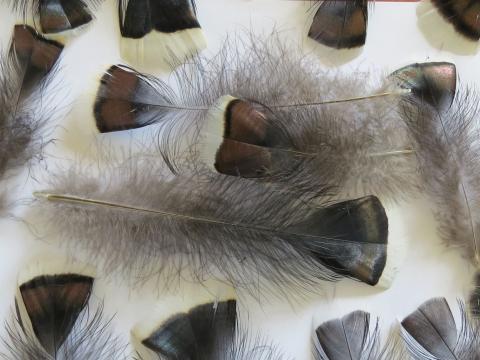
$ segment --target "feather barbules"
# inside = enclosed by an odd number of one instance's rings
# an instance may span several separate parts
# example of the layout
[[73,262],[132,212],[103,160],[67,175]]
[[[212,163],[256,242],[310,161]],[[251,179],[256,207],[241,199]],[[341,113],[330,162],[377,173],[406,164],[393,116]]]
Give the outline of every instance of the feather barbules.
[[[0,129],[0,180],[5,180],[16,173],[19,168],[27,165],[33,159],[40,156],[45,142],[42,138],[42,132],[45,124],[50,117],[44,104],[47,98],[44,91],[55,72],[57,63],[63,48],[59,43],[45,39],[32,28],[24,25],[15,25],[9,52],[3,55],[0,62]],[[38,99],[43,99],[42,104],[38,103]],[[7,207],[4,203],[0,207]]]
[[[110,327],[111,319],[105,319],[103,315],[103,304],[98,305],[96,311],[91,311],[88,305],[92,291],[94,280],[90,269],[78,263],[56,262],[33,262],[19,275],[19,287],[15,303],[16,309],[16,319],[6,325],[7,335],[3,340],[6,350],[0,357],[11,360],[38,359],[42,360],[79,359],[89,360],[98,359],[126,359],[124,353],[125,347],[118,338],[114,336]],[[84,272],[75,272],[80,269]]]
[[157,64],[162,61],[176,61],[181,62],[207,47],[205,37],[196,16],[195,0],[119,0],[118,10],[121,35],[121,53],[123,58],[129,62],[148,66]]
[[89,24],[93,19],[93,12],[104,0],[11,0],[7,0],[14,11],[22,15],[26,23],[32,22],[35,27],[39,24],[39,29],[43,34],[50,35],[75,31]]
[[308,36],[320,43],[327,46],[338,49],[353,48],[363,46],[366,40],[368,19],[368,0],[329,0],[322,1],[315,13],[312,24],[309,30]]
[[432,0],[432,2],[447,21],[451,23],[459,33],[471,40],[480,40],[480,0],[458,0],[454,1],[450,0]]

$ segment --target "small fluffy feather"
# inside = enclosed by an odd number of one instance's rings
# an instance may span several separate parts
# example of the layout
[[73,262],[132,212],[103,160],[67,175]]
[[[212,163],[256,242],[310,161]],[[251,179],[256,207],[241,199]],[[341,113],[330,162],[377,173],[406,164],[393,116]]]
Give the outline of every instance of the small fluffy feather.
[[[42,157],[42,150],[46,141],[43,137],[45,125],[51,116],[48,112],[45,103],[51,100],[50,95],[46,94],[46,88],[57,71],[55,66],[44,78],[32,80],[26,78],[29,65],[18,58],[13,46],[7,54],[3,54],[0,60],[0,181],[4,181],[15,175],[22,166],[28,165],[31,161]],[[0,214],[7,209],[7,191],[3,190],[0,193]]]
[[463,303],[459,301],[459,305],[461,316],[461,326],[458,330],[448,304],[444,298],[434,298],[421,305],[418,309],[402,321],[402,335],[412,358],[416,360],[444,359],[467,360],[478,359],[480,356],[480,328],[478,323],[469,319],[467,312]]
[[[158,145],[161,154],[175,173],[190,168],[201,167],[199,154],[203,139],[202,131],[208,110],[223,96],[227,95],[264,105],[270,121],[281,135],[273,149],[281,159],[275,168],[265,175],[265,180],[284,184],[288,191],[299,189],[310,191],[314,194],[321,192],[320,185],[325,184],[333,185],[342,197],[372,194],[393,199],[400,199],[417,190],[416,162],[413,155],[408,153],[412,146],[407,140],[405,125],[398,112],[401,93],[395,92],[390,96],[326,105],[309,106],[305,104],[370,95],[385,91],[393,84],[387,78],[372,85],[371,74],[356,73],[354,78],[322,70],[316,59],[302,54],[281,41],[275,33],[265,38],[259,38],[253,35],[246,39],[229,39],[217,55],[210,58],[199,57],[176,69],[171,82],[166,83],[152,76],[136,73],[146,86],[142,88],[143,100],[136,99],[131,110],[149,119],[148,124],[159,123]],[[100,90],[96,102],[102,102],[109,95]],[[187,138],[187,150],[181,141]],[[391,154],[405,149],[407,153]]]
[[434,205],[434,211],[439,224],[439,232],[446,245],[459,249],[466,258],[478,265],[479,258],[480,236],[480,134],[479,126],[480,114],[479,97],[472,88],[458,91],[452,107],[445,111],[440,111],[424,103],[419,103],[415,100],[407,102],[404,107],[405,118],[409,131],[409,135],[413,141],[425,190],[430,197]]
[[370,314],[362,311],[355,311],[339,319],[335,319],[324,323],[317,328],[313,336],[314,350],[314,360],[405,360],[407,356],[404,347],[392,334],[385,344],[381,347],[380,331],[377,320],[373,326],[370,322]]

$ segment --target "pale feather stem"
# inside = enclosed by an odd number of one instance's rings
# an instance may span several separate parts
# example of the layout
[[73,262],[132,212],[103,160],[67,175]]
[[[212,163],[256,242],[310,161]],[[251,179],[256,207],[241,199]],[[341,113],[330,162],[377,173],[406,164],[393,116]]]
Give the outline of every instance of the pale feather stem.
[[[387,92],[376,94],[364,96],[341,99],[320,101],[320,102],[301,103],[280,105],[265,105],[266,107],[273,108],[287,108],[291,107],[312,106],[316,106],[333,104],[351,102],[360,101],[391,96],[396,96],[410,93],[411,91],[408,89],[400,89],[402,90],[391,92]],[[149,106],[165,108],[174,110],[197,111],[205,110],[209,110],[211,108],[208,106],[190,106],[168,105],[164,105],[148,104]]]
[[250,226],[239,223],[228,222],[201,217],[197,217],[170,212],[126,205],[118,203],[88,198],[79,197],[75,196],[42,192],[34,192],[33,194],[36,198],[40,198],[52,202],[69,203],[83,205],[96,205],[111,208],[136,211],[154,214],[186,220],[213,224],[218,225],[233,226],[241,229],[262,231],[277,234],[281,234],[291,236],[296,236],[315,239],[320,238],[327,240],[346,242],[354,242],[345,239],[311,235],[275,230],[261,226]]

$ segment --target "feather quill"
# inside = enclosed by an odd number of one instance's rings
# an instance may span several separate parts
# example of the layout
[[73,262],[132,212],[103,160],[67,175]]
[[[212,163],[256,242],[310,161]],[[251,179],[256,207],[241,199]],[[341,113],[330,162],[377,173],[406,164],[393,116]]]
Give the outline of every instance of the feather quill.
[[[320,198],[313,204],[309,194],[285,193],[269,185],[238,178],[206,173],[182,174],[171,179],[164,174],[165,168],[160,159],[145,158],[134,156],[95,175],[90,168],[73,168],[69,171],[59,172],[50,178],[50,187],[37,195],[41,201],[37,203],[37,209],[49,228],[69,245],[79,245],[95,258],[104,259],[107,271],[123,270],[130,279],[166,275],[167,279],[176,278],[185,267],[198,280],[207,274],[220,272],[222,278],[256,295],[261,287],[263,296],[271,293],[298,296],[318,291],[319,280],[335,280],[341,277],[355,278],[371,285],[382,284],[391,274],[387,256],[388,242],[388,220],[382,205],[376,197],[368,197],[331,205]],[[299,290],[292,293],[286,290],[291,287]],[[319,207],[321,201],[325,207]]]
[[[95,116],[98,128],[102,132],[130,129],[159,123],[158,145],[161,155],[175,173],[205,164],[212,169],[228,174],[281,183],[290,191],[300,189],[317,194],[324,184],[332,185],[341,196],[358,197],[372,194],[391,199],[400,199],[416,191],[418,179],[415,160],[399,110],[399,103],[406,90],[395,85],[390,78],[370,86],[369,74],[357,74],[354,79],[322,71],[316,60],[291,49],[274,35],[262,40],[253,36],[246,40],[229,40],[214,58],[199,57],[176,69],[171,84],[122,66],[113,66],[103,78],[97,94]],[[241,124],[251,116],[257,120],[258,130],[247,128],[247,134],[227,135],[226,121]],[[225,114],[235,101],[245,108],[249,115],[245,117],[241,108],[228,119]],[[189,139],[186,146],[180,139]]]
[[460,360],[478,359],[480,356],[480,329],[477,323],[469,320],[468,315],[462,303],[460,303],[461,318],[462,322],[459,332],[450,308],[448,304],[444,298],[434,298],[421,305],[418,309],[402,321],[402,334],[410,353],[411,357],[416,360],[431,359]]
[[44,34],[54,35],[59,33],[63,33],[71,31],[75,31],[89,24],[94,19],[93,12],[104,0],[6,0],[14,11],[22,15],[24,22],[29,22],[30,17],[35,27],[39,26],[39,30]]
[[[41,100],[46,98],[44,89],[55,72],[55,66],[63,47],[55,42],[46,40],[39,35],[29,26],[17,25],[14,30],[9,52],[0,61],[0,181],[4,181],[14,174],[20,167],[27,165],[29,161],[41,155],[44,142],[42,138],[42,130],[49,117]],[[0,209],[6,210],[6,194],[3,190],[0,194]]]
[[325,1],[317,1],[319,4],[313,19],[308,35],[311,38],[324,45],[338,49],[353,48],[363,46],[366,40],[368,19],[368,0],[327,0]]
[[[2,339],[6,350],[0,355],[3,359],[14,360],[34,359],[45,360],[51,360],[126,359],[122,352],[126,349],[111,331],[111,319],[105,319],[103,315],[103,305],[99,305],[95,311],[91,312],[88,307],[94,279],[89,274],[68,272],[54,272],[50,270],[21,282],[19,287],[16,302],[16,318],[6,325],[6,337]],[[47,265],[55,264],[50,261]],[[33,269],[29,268],[27,273]]]

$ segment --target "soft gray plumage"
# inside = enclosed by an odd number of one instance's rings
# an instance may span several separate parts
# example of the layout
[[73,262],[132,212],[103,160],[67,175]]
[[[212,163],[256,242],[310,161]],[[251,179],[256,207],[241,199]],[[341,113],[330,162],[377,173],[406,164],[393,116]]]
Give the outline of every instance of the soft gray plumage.
[[473,262],[477,264],[480,242],[480,159],[479,125],[480,115],[479,98],[472,89],[459,90],[451,107],[447,110],[439,110],[424,103],[412,102],[405,105],[405,117],[414,146],[419,164],[419,169],[424,183],[424,187],[434,204],[434,209],[439,225],[439,232],[446,245],[460,250],[464,256]]
[[[319,291],[319,280],[335,280],[342,276],[356,277],[372,285],[377,284],[386,264],[388,223],[383,209],[376,199],[367,198],[375,204],[374,213],[352,215],[353,210],[343,206],[336,210],[335,215],[325,216],[318,204],[328,205],[325,198],[311,199],[310,194],[287,193],[268,184],[250,181],[245,179],[214,174],[210,172],[178,175],[172,179],[164,175],[165,167],[158,158],[133,156],[125,161],[101,169],[99,176],[90,168],[73,167],[69,170],[51,175],[44,193],[59,194],[115,204],[117,206],[105,206],[99,203],[76,201],[62,201],[55,196],[48,196],[34,206],[46,222],[47,228],[69,246],[87,250],[93,260],[104,264],[107,271],[118,270],[125,273],[129,279],[142,279],[154,276],[175,280],[183,270],[189,270],[196,280],[220,272],[228,281],[259,296],[268,296],[269,290],[294,297]],[[361,224],[354,234],[346,234],[347,226],[337,233],[334,226],[343,222]],[[297,291],[286,291],[293,286]]]
[[453,360],[476,360],[480,359],[480,329],[477,323],[469,319],[462,303],[460,303],[461,317],[461,328],[457,332],[457,326],[449,306],[444,298],[434,298],[421,305],[418,309],[402,321],[402,333],[412,358],[416,360],[432,359]]
[[317,360],[394,360],[392,359],[404,360],[406,355],[404,350],[400,343],[392,337],[381,349],[378,320],[372,328],[370,321],[370,314],[362,311],[355,311],[339,319],[335,319],[324,323],[317,328],[314,335],[314,358]]

